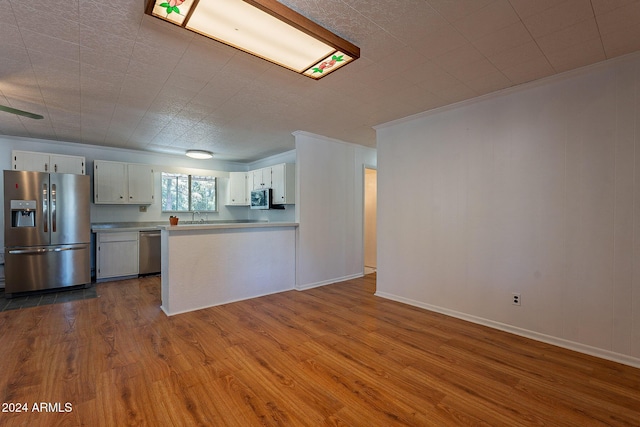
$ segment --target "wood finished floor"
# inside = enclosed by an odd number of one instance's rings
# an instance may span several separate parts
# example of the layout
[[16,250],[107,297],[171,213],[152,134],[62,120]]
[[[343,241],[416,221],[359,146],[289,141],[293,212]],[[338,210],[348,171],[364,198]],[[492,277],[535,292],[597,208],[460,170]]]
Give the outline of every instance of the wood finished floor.
[[127,425],[170,426],[452,426],[475,425],[508,426],[640,426],[640,370],[576,353],[373,296],[375,288],[375,274],[363,278],[302,292],[293,291],[170,317],[160,311],[160,278],[153,277],[96,285],[99,298],[0,313],[0,402],[28,404],[30,412],[34,403],[72,403],[72,412],[38,413],[0,413],[0,426],[123,426]]

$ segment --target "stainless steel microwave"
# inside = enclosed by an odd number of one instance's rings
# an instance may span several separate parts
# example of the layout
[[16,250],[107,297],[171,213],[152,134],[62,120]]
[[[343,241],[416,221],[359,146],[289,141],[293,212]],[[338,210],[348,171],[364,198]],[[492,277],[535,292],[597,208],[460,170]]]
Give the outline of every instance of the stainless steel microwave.
[[273,203],[272,188],[264,188],[264,189],[251,190],[251,196],[250,209],[260,209],[264,210],[269,209],[284,209],[284,205],[277,205]]
[[250,209],[269,209],[272,203],[272,191],[270,188],[251,190],[251,200]]

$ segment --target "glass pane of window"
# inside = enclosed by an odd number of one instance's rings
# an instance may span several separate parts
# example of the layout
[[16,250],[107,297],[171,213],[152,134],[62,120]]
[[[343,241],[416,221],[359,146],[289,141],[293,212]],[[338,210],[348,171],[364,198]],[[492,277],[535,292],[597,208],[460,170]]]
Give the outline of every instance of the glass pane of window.
[[216,198],[216,178],[207,176],[191,176],[191,209],[195,211],[217,211]]
[[162,211],[189,211],[189,176],[184,174],[164,173],[163,171],[162,176]]
[[197,211],[201,212],[210,211],[217,211],[216,184],[216,178],[208,176],[192,176],[185,174],[162,172],[162,211],[168,212],[191,211]]

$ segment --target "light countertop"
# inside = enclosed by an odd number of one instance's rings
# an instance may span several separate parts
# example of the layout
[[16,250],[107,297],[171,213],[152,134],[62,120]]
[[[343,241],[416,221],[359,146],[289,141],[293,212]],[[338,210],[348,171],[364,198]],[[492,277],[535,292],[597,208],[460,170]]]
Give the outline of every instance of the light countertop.
[[228,228],[277,227],[284,227],[297,226],[297,223],[283,222],[251,221],[253,220],[218,220],[216,221],[207,221],[203,222],[195,221],[189,221],[181,222],[176,226],[169,225],[168,221],[148,222],[123,222],[101,223],[95,223],[90,226],[93,233],[105,233],[135,231],[148,231],[165,229],[171,231],[179,231],[198,230]]
[[91,225],[91,231],[94,233],[104,233],[134,231],[147,231],[160,230],[161,228],[160,223],[148,223],[116,223],[94,224]]
[[228,229],[255,228],[291,227],[297,227],[299,223],[291,222],[239,222],[235,223],[207,223],[179,224],[175,226],[167,225],[162,225],[160,229],[165,230],[171,233],[176,232],[185,232],[197,230]]

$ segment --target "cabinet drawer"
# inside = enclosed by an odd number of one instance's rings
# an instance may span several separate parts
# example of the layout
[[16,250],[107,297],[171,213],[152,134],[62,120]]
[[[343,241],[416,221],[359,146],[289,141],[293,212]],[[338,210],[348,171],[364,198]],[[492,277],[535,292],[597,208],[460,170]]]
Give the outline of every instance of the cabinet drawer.
[[127,241],[137,241],[139,232],[135,231],[136,232],[124,232],[102,233],[98,233],[98,240],[100,243],[104,242]]

